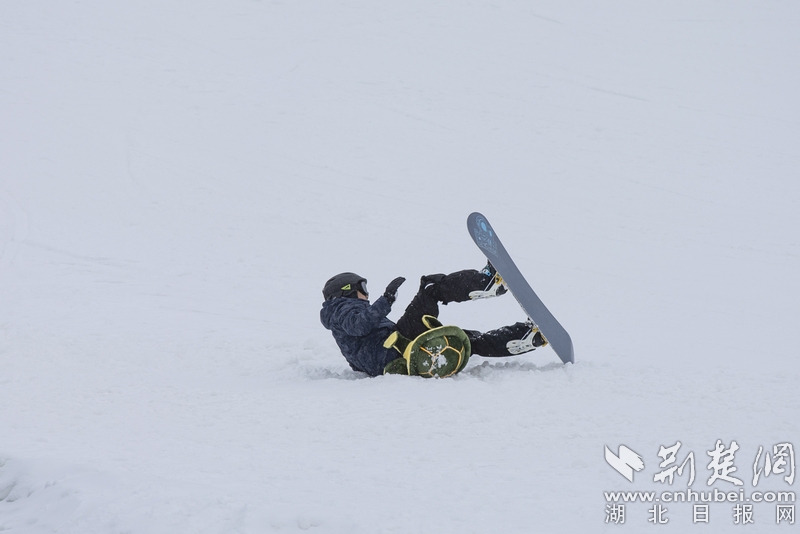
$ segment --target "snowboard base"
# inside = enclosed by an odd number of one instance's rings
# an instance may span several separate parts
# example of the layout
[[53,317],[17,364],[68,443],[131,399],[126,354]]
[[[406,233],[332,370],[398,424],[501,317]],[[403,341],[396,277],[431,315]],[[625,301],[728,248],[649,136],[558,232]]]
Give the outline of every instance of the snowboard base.
[[508,288],[530,319],[539,329],[549,344],[564,363],[574,363],[574,352],[572,340],[568,333],[547,308],[536,294],[513,261],[485,216],[474,211],[467,219],[467,224],[471,237],[502,277]]

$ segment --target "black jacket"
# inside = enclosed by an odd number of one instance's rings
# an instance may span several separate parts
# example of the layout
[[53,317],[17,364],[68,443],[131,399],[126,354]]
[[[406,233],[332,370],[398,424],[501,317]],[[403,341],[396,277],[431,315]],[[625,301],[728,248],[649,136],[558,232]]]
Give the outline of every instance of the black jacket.
[[391,310],[391,306],[386,298],[381,296],[371,305],[369,301],[347,297],[339,297],[323,302],[320,318],[324,327],[332,332],[334,338],[341,351],[353,370],[364,372],[372,376],[382,375],[385,366],[400,355],[396,350],[383,348],[383,342],[397,327],[387,316]]

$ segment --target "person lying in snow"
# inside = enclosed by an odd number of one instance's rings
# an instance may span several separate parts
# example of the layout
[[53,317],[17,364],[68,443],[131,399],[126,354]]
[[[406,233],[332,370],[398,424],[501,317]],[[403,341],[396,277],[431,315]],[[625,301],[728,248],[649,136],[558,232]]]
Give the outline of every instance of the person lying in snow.
[[[320,314],[322,325],[331,332],[339,348],[353,370],[376,376],[389,372],[398,372],[394,368],[407,365],[397,357],[412,340],[416,340],[433,327],[442,326],[436,319],[439,313],[438,303],[461,302],[506,294],[507,287],[489,262],[482,271],[470,269],[447,274],[436,274],[423,276],[417,293],[396,324],[387,318],[396,299],[398,290],[405,278],[399,277],[389,283],[382,296],[370,303],[366,279],[352,272],[341,273],[329,279],[323,289],[324,300]],[[489,357],[504,357],[531,351],[547,343],[533,323],[529,320],[486,332],[456,329],[468,339],[468,353]],[[399,343],[392,343],[399,339],[406,341]],[[401,371],[405,375],[417,373]],[[394,361],[394,367],[386,367]]]

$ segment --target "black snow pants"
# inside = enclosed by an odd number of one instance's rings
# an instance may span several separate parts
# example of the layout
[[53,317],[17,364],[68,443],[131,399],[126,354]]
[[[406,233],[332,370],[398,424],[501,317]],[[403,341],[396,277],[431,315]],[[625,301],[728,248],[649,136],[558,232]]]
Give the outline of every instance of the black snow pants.
[[[439,312],[438,303],[461,302],[471,300],[468,293],[478,290],[483,290],[492,282],[492,277],[482,272],[470,269],[456,272],[447,275],[441,274],[422,276],[419,290],[397,322],[397,331],[405,337],[412,340],[427,330],[422,321],[423,315],[430,315],[438,318]],[[473,354],[488,357],[497,357],[512,356],[505,346],[509,341],[521,339],[528,331],[530,326],[522,321],[517,323],[486,332],[464,330],[470,340]]]

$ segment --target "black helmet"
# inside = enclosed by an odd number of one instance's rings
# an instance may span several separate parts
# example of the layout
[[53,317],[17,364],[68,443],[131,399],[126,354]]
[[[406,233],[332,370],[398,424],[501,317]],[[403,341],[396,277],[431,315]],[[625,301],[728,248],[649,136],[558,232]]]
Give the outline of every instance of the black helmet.
[[367,297],[368,293],[366,285],[368,280],[352,272],[345,272],[337,275],[329,279],[326,283],[323,289],[323,296],[326,301],[338,297],[356,297],[359,291]]

